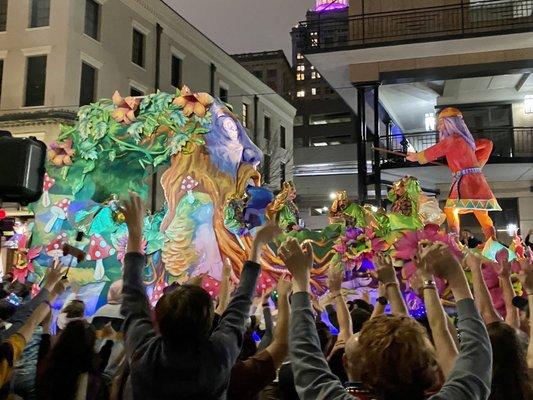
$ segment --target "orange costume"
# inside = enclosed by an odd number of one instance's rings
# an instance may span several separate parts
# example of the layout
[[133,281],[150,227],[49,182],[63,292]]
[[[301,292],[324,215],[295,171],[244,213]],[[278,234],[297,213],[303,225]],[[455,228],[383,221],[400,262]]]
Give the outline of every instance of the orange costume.
[[487,139],[474,140],[463,120],[461,112],[454,108],[445,108],[439,115],[439,133],[440,139],[438,143],[421,152],[409,155],[407,159],[424,164],[444,156],[453,175],[453,181],[444,210],[446,215],[449,228],[458,233],[460,227],[459,214],[473,212],[480,224],[487,239],[496,236],[492,220],[488,215],[488,211],[500,211],[501,209],[482,172],[482,168],[488,160],[492,151],[493,145],[491,141]]

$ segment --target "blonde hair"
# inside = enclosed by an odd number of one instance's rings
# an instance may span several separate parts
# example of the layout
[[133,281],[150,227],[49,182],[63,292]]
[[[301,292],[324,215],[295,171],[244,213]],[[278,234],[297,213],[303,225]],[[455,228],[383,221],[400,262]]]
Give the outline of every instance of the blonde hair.
[[431,344],[423,327],[410,317],[401,315],[381,315],[368,321],[363,325],[356,348],[347,355],[348,365],[357,365],[358,373],[362,382],[383,399],[399,399],[408,398],[413,400],[422,399],[428,391],[439,383],[440,369],[437,362],[434,348]]

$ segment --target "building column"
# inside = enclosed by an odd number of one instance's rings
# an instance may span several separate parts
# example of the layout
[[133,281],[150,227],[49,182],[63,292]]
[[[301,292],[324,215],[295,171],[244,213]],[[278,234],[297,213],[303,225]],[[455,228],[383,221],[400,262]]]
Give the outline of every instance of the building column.
[[[373,150],[373,160],[372,169],[374,182],[375,194],[376,205],[380,207],[382,203],[381,192],[381,187],[380,152],[377,150]],[[374,113],[373,124],[373,147],[376,148],[380,147],[379,128],[379,84],[375,84],[373,90],[373,109]]]
[[358,128],[356,131],[357,157],[358,189],[358,201],[363,204],[367,199],[367,176],[366,153],[366,123],[365,100],[365,87],[357,87],[357,112],[359,121]]

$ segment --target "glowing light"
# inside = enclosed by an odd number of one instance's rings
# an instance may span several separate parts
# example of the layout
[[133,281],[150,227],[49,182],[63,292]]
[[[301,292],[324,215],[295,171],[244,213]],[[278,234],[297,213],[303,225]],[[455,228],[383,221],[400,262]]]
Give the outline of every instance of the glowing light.
[[533,95],[525,95],[524,100],[524,112],[525,114],[529,114],[533,113]]
[[508,235],[511,236],[515,236],[517,232],[518,228],[516,224],[511,223],[507,225],[506,230]]
[[313,146],[316,147],[323,147],[328,146],[328,143],[326,142],[316,142],[318,143],[314,143]]
[[426,132],[427,131],[434,131],[435,129],[436,123],[435,114],[433,113],[425,113],[424,119]]
[[335,192],[331,192],[329,195],[329,197],[331,200],[335,200],[336,198],[336,194]]
[[323,212],[326,212],[330,209],[326,206],[324,206],[322,209]]

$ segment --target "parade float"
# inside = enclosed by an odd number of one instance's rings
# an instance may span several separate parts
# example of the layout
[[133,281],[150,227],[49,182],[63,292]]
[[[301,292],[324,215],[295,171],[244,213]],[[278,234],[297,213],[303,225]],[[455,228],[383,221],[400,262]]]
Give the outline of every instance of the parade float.
[[[276,247],[286,236],[311,242],[315,253],[314,267],[312,271],[312,289],[319,296],[326,291],[326,276],[329,268],[342,268],[345,272],[345,287],[354,292],[378,287],[372,259],[377,251],[391,252],[395,257],[404,292],[413,298],[409,306],[415,311],[420,303],[408,285],[415,269],[411,260],[419,240],[444,241],[459,257],[461,253],[457,239],[444,231],[442,225],[447,216],[459,214],[441,211],[436,199],[424,195],[416,178],[407,176],[395,183],[388,193],[388,210],[350,201],[345,192],[339,192],[329,210],[330,224],[318,232],[302,228],[298,209],[295,204],[296,188],[287,182],[276,195],[262,185],[258,167],[262,160],[262,152],[249,138],[239,119],[226,104],[206,93],[195,93],[185,86],[172,94],[159,92],[143,97],[123,97],[116,91],[113,97],[80,108],[76,125],[62,127],[58,140],[50,145],[42,198],[30,206],[36,217],[17,252],[15,279],[38,282],[47,267],[57,260],[69,267],[68,278],[81,286],[80,294],[90,315],[102,303],[111,284],[121,279],[128,234],[120,203],[132,190],[147,201],[150,177],[159,176],[164,197],[163,208],[145,216],[143,248],[146,255],[144,280],[149,298],[154,305],[168,284],[185,282],[195,275],[204,274],[203,286],[212,296],[217,296],[224,260],[230,260],[233,270],[232,279],[238,280],[242,266],[249,255],[255,229],[267,220],[276,221],[285,233],[262,252],[261,260],[262,271],[256,288],[259,293],[272,287],[286,270],[276,254]],[[66,243],[85,251],[86,257],[81,262],[61,250]],[[409,157],[423,162],[440,155],[444,150],[427,150],[423,153]],[[479,170],[458,176],[455,171],[455,187]],[[444,282],[438,286],[442,297],[448,296]],[[497,204],[492,196],[489,202],[496,208]],[[454,219],[451,228],[459,227]],[[461,197],[456,193],[455,205]]]

